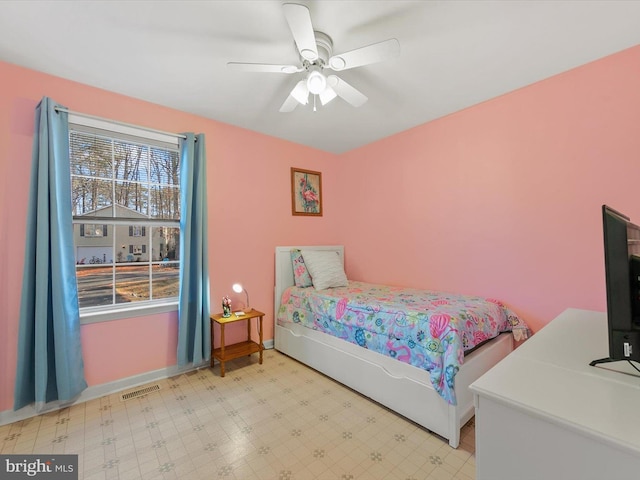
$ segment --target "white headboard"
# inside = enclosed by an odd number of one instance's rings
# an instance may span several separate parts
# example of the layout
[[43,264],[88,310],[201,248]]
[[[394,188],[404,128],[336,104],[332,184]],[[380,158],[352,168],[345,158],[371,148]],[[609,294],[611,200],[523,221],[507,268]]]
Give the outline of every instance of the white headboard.
[[285,289],[294,285],[294,279],[293,270],[290,252],[292,249],[307,250],[311,250],[336,251],[340,257],[344,266],[344,246],[339,245],[329,246],[324,245],[320,246],[279,246],[275,248],[275,280],[274,303],[274,321],[280,306],[281,296]]

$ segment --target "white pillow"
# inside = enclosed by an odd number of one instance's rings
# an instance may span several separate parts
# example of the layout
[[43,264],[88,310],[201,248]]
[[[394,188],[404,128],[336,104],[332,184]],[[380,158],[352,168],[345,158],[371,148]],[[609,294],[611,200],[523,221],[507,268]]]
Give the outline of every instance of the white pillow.
[[311,276],[314,287],[318,290],[322,290],[333,287],[337,287],[348,286],[348,281],[344,270],[342,261],[338,253],[334,251],[310,250],[302,250],[301,252],[306,266]]

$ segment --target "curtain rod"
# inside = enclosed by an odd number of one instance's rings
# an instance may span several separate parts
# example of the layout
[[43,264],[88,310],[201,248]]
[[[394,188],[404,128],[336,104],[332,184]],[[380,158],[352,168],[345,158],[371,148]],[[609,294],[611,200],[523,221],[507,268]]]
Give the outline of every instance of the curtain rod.
[[73,114],[78,116],[112,123],[127,127],[134,128],[147,131],[154,133],[166,135],[184,139],[188,138],[184,135],[171,132],[167,132],[150,128],[132,124],[105,118],[92,115],[84,113],[74,111],[56,106],[54,109],[58,112],[63,112]]

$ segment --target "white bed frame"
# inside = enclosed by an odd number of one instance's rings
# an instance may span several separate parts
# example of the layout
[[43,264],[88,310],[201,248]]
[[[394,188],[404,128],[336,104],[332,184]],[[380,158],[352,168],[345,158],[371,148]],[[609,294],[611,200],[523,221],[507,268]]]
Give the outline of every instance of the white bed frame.
[[[424,370],[321,332],[294,324],[289,328],[278,325],[276,320],[274,333],[276,349],[349,387],[417,423],[423,427],[449,440],[450,447],[457,448],[460,440],[460,429],[474,414],[473,396],[468,386],[513,350],[512,334],[500,335],[465,357],[465,361],[455,378],[456,406],[448,404],[433,388],[428,372]],[[275,321],[283,291],[294,284],[290,250],[294,248],[310,250],[327,250],[336,251],[344,262],[344,246],[284,246],[275,248]]]

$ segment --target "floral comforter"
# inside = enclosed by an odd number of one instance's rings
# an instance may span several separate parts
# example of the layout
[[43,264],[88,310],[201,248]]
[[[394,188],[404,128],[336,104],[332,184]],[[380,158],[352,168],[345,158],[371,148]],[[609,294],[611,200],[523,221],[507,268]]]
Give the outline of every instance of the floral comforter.
[[297,323],[329,334],[428,371],[435,390],[450,404],[456,404],[454,378],[464,360],[464,352],[503,332],[518,329],[526,333],[527,325],[498,300],[479,297],[371,284],[349,280],[349,286],[317,291],[314,287],[307,288],[289,287],[283,294],[277,318],[278,324]]

